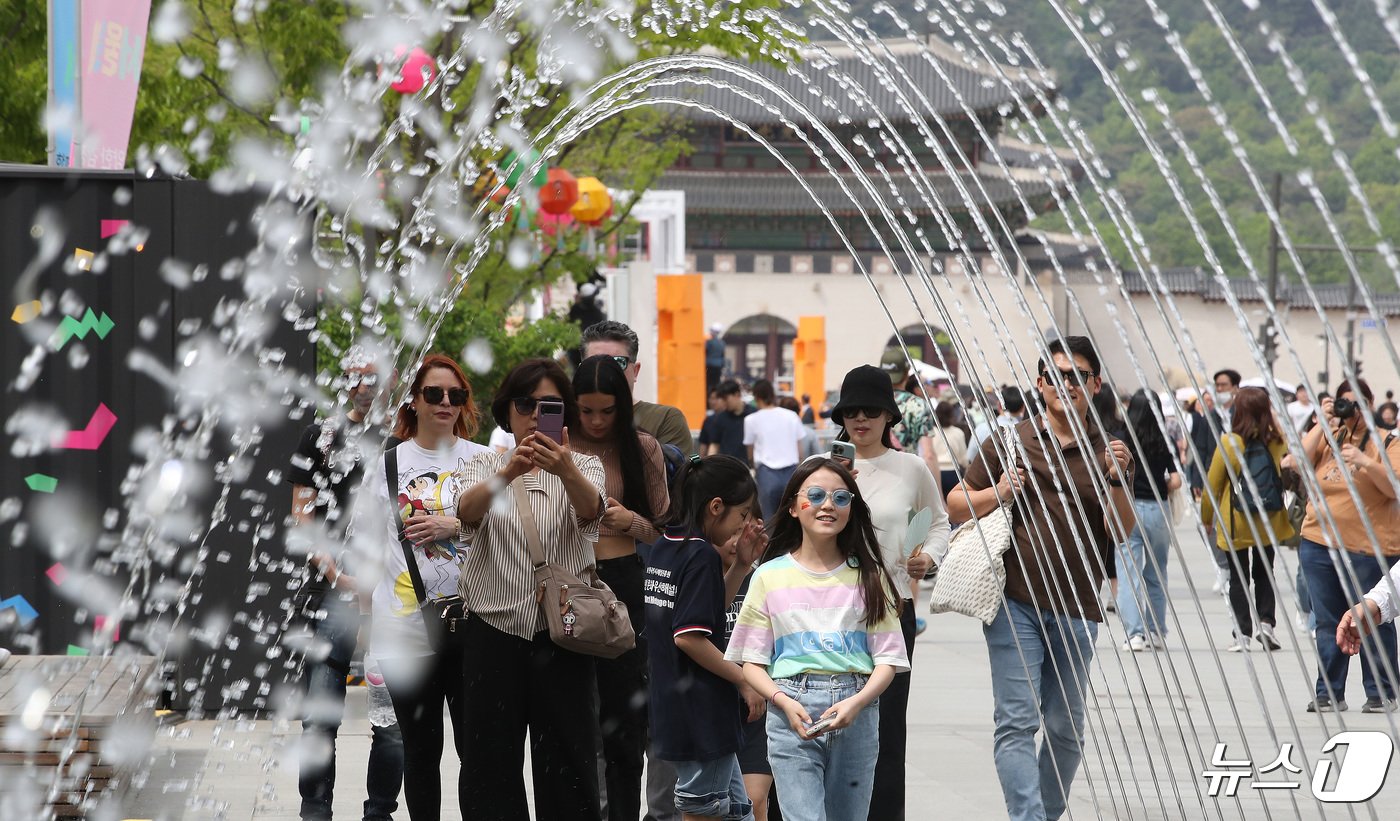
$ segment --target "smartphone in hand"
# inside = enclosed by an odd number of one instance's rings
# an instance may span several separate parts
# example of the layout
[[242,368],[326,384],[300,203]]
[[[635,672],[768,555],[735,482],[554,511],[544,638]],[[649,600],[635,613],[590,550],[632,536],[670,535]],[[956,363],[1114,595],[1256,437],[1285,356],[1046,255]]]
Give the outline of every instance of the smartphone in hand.
[[548,400],[538,402],[538,418],[537,433],[547,436],[557,444],[562,444],[562,437],[564,414],[563,402]]
[[806,731],[809,737],[817,735],[827,730],[834,721],[837,716],[831,716],[817,721],[807,727]]
[[844,461],[848,469],[853,468],[854,461],[856,457],[856,450],[854,444],[844,441],[833,441],[831,445],[830,458],[840,461]]

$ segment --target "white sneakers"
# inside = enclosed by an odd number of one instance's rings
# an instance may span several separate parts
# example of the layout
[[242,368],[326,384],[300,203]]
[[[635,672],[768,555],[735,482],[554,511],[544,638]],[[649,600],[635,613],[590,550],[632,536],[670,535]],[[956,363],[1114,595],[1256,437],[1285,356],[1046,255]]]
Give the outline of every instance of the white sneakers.
[[1137,635],[1131,635],[1123,644],[1121,649],[1125,652],[1142,652],[1148,650],[1166,650],[1167,646],[1163,636],[1154,633],[1149,636]]
[[1276,639],[1273,625],[1265,623],[1260,625],[1260,629],[1256,637],[1266,651],[1276,651],[1281,649],[1281,645]]

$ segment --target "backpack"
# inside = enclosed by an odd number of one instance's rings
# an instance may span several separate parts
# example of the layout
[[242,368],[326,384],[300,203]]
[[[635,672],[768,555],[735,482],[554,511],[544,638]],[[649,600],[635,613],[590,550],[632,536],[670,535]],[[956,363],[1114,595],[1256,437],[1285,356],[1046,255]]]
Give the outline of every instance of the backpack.
[[1284,509],[1282,478],[1269,450],[1263,443],[1256,440],[1246,446],[1243,462],[1237,476],[1231,480],[1231,489],[1234,500],[1234,510],[1239,513],[1256,515],[1273,513]]
[[687,457],[678,446],[667,443],[660,443],[666,472],[666,480],[668,489],[673,485],[675,476],[681,465],[685,463]]

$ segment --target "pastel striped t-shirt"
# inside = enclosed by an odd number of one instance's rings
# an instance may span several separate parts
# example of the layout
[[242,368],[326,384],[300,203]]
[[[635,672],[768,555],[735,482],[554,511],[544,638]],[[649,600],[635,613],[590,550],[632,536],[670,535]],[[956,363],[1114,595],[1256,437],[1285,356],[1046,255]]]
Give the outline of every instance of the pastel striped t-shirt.
[[910,668],[898,617],[892,608],[870,629],[864,623],[865,610],[858,569],[847,564],[826,573],[813,572],[799,565],[790,554],[768,561],[755,571],[726,652],[726,659],[732,662],[765,664],[774,680],[802,674],[872,673],[875,665],[892,665],[898,673]]

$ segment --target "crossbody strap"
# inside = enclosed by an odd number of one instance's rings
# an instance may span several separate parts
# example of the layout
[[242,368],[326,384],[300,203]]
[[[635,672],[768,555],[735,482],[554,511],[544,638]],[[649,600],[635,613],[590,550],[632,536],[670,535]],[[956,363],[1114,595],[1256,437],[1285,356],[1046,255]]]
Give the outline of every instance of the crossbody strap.
[[398,475],[397,446],[386,450],[384,460],[387,490],[394,520],[397,526],[397,533],[417,599],[421,607],[427,600],[426,590],[412,546],[405,536],[405,526],[400,513],[397,501],[397,483]]
[[518,477],[510,483],[515,496],[517,512],[524,530],[532,564],[536,568],[543,566],[546,562],[538,529],[529,501],[528,494],[524,486],[523,477]]

